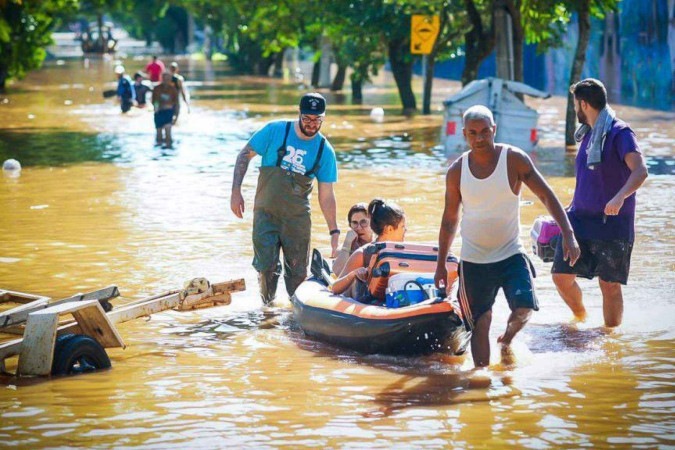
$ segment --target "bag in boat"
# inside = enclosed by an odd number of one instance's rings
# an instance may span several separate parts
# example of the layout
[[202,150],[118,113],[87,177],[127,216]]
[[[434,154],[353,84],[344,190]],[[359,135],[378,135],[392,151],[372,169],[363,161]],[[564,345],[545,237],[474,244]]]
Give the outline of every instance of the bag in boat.
[[538,216],[534,222],[530,234],[533,254],[539,257],[542,261],[547,262],[553,261],[557,242],[561,235],[561,231],[558,225],[552,217],[548,216]]
[[408,306],[416,304],[428,299],[438,297],[439,292],[434,283],[433,273],[399,273],[389,278],[385,296],[385,303],[387,308],[396,308]]
[[[368,275],[368,289],[370,296],[380,301],[385,300],[385,294],[388,284],[389,278],[397,274],[416,272],[435,273],[438,256],[438,248],[432,245],[420,244],[388,243],[377,243],[366,249],[366,254],[371,254]],[[448,279],[446,283],[446,290],[449,291],[457,278],[458,259],[453,255],[448,255],[446,262],[448,273]]]

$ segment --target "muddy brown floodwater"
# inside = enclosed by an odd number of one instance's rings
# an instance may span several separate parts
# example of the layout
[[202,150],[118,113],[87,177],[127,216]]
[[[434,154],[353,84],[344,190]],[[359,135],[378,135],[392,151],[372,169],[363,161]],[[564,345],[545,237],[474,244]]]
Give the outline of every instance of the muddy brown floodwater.
[[[119,326],[128,348],[111,350],[112,370],[73,377],[26,381],[5,377],[0,384],[0,446],[31,448],[77,446],[167,448],[226,447],[398,448],[505,447],[532,448],[584,447],[649,448],[675,446],[675,352],[675,298],[674,113],[614,105],[618,114],[633,125],[653,173],[639,193],[635,245],[630,283],[625,289],[624,326],[609,333],[602,329],[601,299],[595,282],[581,282],[591,319],[584,325],[570,325],[571,314],[555,292],[547,264],[535,260],[541,309],[515,341],[516,365],[504,368],[496,355],[489,369],[473,373],[471,359],[365,356],[318,343],[304,336],[294,324],[288,301],[271,308],[261,308],[251,258],[251,211],[257,170],[254,162],[243,184],[248,208],[243,221],[235,218],[228,208],[234,158],[252,132],[269,118],[293,117],[302,87],[276,80],[232,76],[226,66],[190,61],[181,62],[193,98],[192,114],[183,116],[175,130],[178,145],[170,151],[153,147],[152,113],[136,109],[122,116],[112,100],[102,100],[101,91],[114,87],[112,61],[92,61],[87,70],[80,61],[52,61],[0,97],[0,159],[15,157],[25,166],[20,177],[0,176],[0,288],[60,297],[117,283],[126,300],[180,287],[185,279],[203,275],[213,281],[244,277],[249,289],[234,295],[232,305],[187,313],[167,312]],[[435,242],[442,210],[443,180],[448,161],[439,145],[442,99],[460,89],[458,83],[436,81],[432,116],[400,117],[396,89],[386,74],[365,90],[365,106],[350,105],[348,94],[327,94],[330,111],[323,129],[338,151],[340,180],[336,187],[341,225],[349,205],[378,195],[398,201],[408,214],[409,240]],[[565,203],[574,189],[573,157],[563,152],[564,98],[528,102],[540,110],[541,147],[531,156]],[[527,239],[531,222],[545,210],[527,190],[523,195],[522,238]],[[313,246],[327,250],[329,239],[314,197]],[[492,340],[503,330],[508,311],[502,296],[496,302]],[[376,105],[385,108],[385,123],[371,123],[368,111]],[[145,64],[144,58],[124,62],[132,72]]]

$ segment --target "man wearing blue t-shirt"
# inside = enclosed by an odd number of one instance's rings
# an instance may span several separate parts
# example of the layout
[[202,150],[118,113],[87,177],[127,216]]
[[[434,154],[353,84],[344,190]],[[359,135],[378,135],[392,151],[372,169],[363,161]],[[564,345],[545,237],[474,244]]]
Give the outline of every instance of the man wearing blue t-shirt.
[[231,201],[231,209],[237,217],[242,218],[246,206],[241,191],[241,185],[251,159],[259,154],[262,158],[254,205],[253,234],[254,255],[253,266],[258,271],[261,297],[264,304],[269,304],[274,300],[281,269],[278,252],[283,248],[284,260],[284,278],[288,295],[292,296],[299,285],[307,276],[311,230],[311,217],[310,198],[315,177],[318,181],[318,201],[327,224],[331,239],[332,257],[335,257],[340,231],[337,227],[336,216],[336,202],[332,183],[337,182],[337,166],[334,149],[319,131],[325,116],[326,101],[319,93],[309,93],[300,98],[299,119],[292,121],[274,121],[267,124],[253,135],[238,156],[234,170]]

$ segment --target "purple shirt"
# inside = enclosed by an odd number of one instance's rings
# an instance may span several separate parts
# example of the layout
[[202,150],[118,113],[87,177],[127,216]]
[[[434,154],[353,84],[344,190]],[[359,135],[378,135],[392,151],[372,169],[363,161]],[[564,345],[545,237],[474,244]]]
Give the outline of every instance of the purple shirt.
[[576,236],[581,239],[614,240],[620,239],[633,242],[634,238],[635,193],[626,198],[617,216],[608,216],[603,220],[605,206],[625,184],[631,174],[631,170],[624,161],[626,155],[632,152],[641,153],[634,133],[625,122],[615,119],[605,141],[600,162],[593,171],[587,167],[587,149],[591,135],[589,131],[582,141],[576,159],[576,186],[572,203],[568,215]]

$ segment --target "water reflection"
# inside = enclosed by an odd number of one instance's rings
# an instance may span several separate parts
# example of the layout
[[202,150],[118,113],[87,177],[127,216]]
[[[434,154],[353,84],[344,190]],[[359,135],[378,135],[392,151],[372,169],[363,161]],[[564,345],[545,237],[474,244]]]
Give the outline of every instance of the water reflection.
[[575,353],[596,351],[602,344],[602,340],[610,332],[603,327],[591,328],[579,328],[576,323],[563,324],[534,324],[528,328],[527,333],[529,339],[530,339],[528,347],[531,352],[536,353]]
[[28,129],[0,130],[0,160],[5,160],[11,158],[19,159],[23,167],[36,166],[52,166],[88,162],[115,162],[119,160],[121,152],[121,148],[114,135],[103,135],[92,132],[87,133],[66,131],[54,128],[50,129]]
[[519,390],[510,386],[512,381],[509,376],[500,376],[487,372],[472,371],[458,373],[432,374],[423,376],[415,375],[404,375],[394,382],[389,384],[376,395],[373,401],[379,408],[365,413],[364,417],[376,417],[389,416],[406,408],[417,407],[448,406],[463,403],[484,402],[513,397],[520,394]]
[[258,310],[240,312],[221,319],[215,319],[202,323],[190,325],[174,327],[171,332],[176,335],[183,336],[201,335],[208,340],[227,340],[232,334],[254,330],[262,330],[287,327],[289,315],[289,311],[269,308]]

